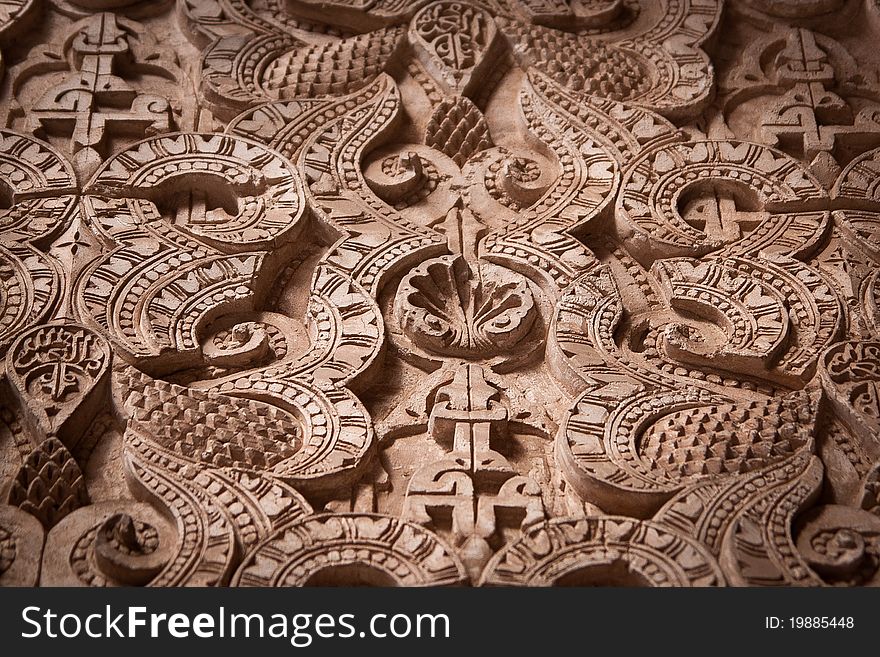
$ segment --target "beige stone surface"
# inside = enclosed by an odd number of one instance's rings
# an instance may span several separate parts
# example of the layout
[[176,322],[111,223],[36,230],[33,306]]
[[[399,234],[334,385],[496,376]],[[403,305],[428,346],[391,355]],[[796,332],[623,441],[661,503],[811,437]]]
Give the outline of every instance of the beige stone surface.
[[880,67],[880,2],[862,0],[0,0],[0,368],[0,584],[33,586],[566,585],[716,586],[868,585],[880,581]]

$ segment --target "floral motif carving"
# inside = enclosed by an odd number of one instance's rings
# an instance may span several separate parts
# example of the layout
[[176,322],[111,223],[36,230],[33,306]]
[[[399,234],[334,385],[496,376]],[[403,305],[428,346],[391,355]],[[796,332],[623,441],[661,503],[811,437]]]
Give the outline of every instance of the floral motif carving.
[[463,357],[488,356],[510,351],[528,334],[536,319],[537,307],[526,279],[491,264],[477,265],[479,271],[474,273],[463,258],[434,258],[411,271],[402,282],[398,292],[397,311],[407,334],[415,343],[425,349],[439,354]]

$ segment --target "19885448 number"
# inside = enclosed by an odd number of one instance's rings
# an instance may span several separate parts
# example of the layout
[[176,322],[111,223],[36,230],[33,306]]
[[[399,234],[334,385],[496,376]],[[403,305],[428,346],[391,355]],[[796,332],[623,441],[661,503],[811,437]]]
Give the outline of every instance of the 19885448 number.
[[854,629],[854,618],[850,616],[792,616],[786,619],[774,616],[765,616],[765,628],[770,629]]

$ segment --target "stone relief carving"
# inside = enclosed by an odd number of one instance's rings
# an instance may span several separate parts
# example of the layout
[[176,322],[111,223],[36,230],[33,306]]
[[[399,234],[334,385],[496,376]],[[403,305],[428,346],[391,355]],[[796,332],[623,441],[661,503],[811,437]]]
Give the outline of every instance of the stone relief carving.
[[880,579],[880,64],[872,44],[880,34],[877,3],[860,0],[572,0],[179,0],[172,2],[36,0],[0,3],[0,117],[0,525],[0,584],[17,586],[552,586],[869,585]]

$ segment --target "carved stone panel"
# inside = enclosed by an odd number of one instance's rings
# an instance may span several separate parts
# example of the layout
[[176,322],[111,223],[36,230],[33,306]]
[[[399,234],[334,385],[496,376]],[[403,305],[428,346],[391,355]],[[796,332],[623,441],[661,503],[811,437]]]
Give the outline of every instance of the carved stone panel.
[[16,586],[544,586],[569,585],[716,586],[868,585],[880,582],[880,56],[880,10],[874,0],[162,0],[22,0],[0,4],[0,584]]

